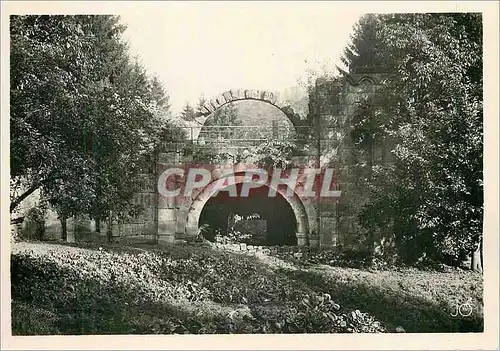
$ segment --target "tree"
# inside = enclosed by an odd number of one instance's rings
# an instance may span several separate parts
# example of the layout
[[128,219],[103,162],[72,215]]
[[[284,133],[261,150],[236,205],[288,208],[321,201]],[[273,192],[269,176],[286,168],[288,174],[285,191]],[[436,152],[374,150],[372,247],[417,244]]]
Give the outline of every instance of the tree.
[[367,14],[359,19],[354,28],[353,33],[350,37],[351,41],[344,50],[341,60],[350,73],[356,73],[360,71],[365,72],[386,72],[390,63],[385,54],[383,48],[383,44],[378,38],[377,30],[380,23],[380,17],[374,14]]
[[[368,108],[358,115],[353,136],[359,149],[363,149],[363,136],[374,137],[380,141],[391,140],[394,163],[372,166],[370,202],[360,216],[367,230],[379,230],[385,226],[391,226],[402,261],[413,262],[426,258],[457,265],[466,255],[476,251],[480,244],[482,236],[483,195],[482,172],[482,24],[480,14],[458,14],[406,14],[370,16],[361,19],[353,46],[361,56],[345,55],[348,68],[353,72],[372,57],[390,69],[384,86],[375,99],[368,102]],[[362,46],[369,42],[373,50],[364,60]]]
[[169,114],[168,96],[157,78],[150,78],[138,61],[129,58],[128,49],[121,36],[125,28],[116,16],[13,16],[11,25],[11,185],[23,184],[26,191],[11,196],[11,213],[19,203],[36,189],[41,188],[58,212],[64,225],[66,218],[76,215],[90,215],[98,221],[112,213],[123,215],[135,209],[131,200],[141,183],[141,176],[163,137],[176,131],[168,122]]
[[187,121],[193,121],[195,117],[195,111],[193,107],[187,102],[186,103],[181,114],[182,118]]
[[248,154],[243,156],[244,161],[256,165],[265,169],[274,168],[279,168],[285,170],[289,169],[292,164],[291,160],[293,155],[297,155],[299,148],[294,142],[286,141],[274,140],[272,141],[267,141],[252,149]]
[[21,190],[12,192],[10,211],[14,210],[19,203],[43,185],[65,177],[75,169],[86,167],[86,161],[78,151],[82,137],[76,131],[80,130],[81,119],[75,118],[77,106],[73,102],[80,97],[78,78],[82,70],[81,61],[90,45],[83,32],[83,23],[79,23],[76,17],[67,16],[12,16],[11,21],[11,89],[10,93],[11,105],[10,115],[11,137],[11,180],[12,188]]
[[170,112],[170,105],[169,100],[170,98],[159,79],[157,76],[154,76],[150,79],[149,86],[151,97],[151,99],[159,109],[167,114]]
[[196,113],[198,114],[202,114],[203,108],[205,105],[207,101],[203,95],[202,94],[199,98],[196,108]]
[[238,138],[244,133],[237,127],[242,125],[242,122],[238,115],[238,111],[236,107],[233,103],[229,103],[217,109],[209,116],[204,125],[210,128],[202,129],[200,134],[212,138],[235,139]]

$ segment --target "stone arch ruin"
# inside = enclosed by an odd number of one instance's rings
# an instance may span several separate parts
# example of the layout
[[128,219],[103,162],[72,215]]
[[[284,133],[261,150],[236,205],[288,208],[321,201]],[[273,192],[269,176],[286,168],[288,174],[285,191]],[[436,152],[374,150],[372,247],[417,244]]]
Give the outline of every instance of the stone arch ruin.
[[[353,119],[359,109],[358,102],[367,97],[377,97],[385,76],[381,74],[348,74],[342,71],[343,75],[334,79],[318,79],[314,88],[308,95],[309,112],[307,116],[300,116],[288,105],[278,100],[277,94],[269,91],[246,89],[229,90],[208,101],[195,117],[197,128],[203,127],[206,121],[215,110],[229,103],[244,100],[259,101],[274,106],[284,113],[293,125],[311,129],[311,138],[306,138],[311,154],[293,156],[292,164],[320,164],[328,156],[324,151],[329,143],[336,145],[334,166],[338,172],[338,182],[342,195],[336,201],[322,205],[304,199],[297,195],[288,199],[297,220],[297,245],[308,245],[312,247],[351,247],[356,244],[357,226],[355,214],[357,210],[366,200],[366,192],[362,191],[356,181],[359,176],[353,163],[352,148],[348,139],[349,133],[353,126]],[[113,236],[126,239],[127,241],[174,242],[183,241],[196,234],[199,216],[210,195],[202,189],[189,198],[179,199],[161,197],[158,191],[157,180],[162,168],[193,163],[193,157],[185,151],[193,144],[193,140],[178,139],[165,142],[166,147],[155,155],[150,168],[146,173],[144,186],[136,195],[136,203],[144,208],[144,214],[132,222],[124,220],[113,226]],[[391,160],[384,145],[375,150],[375,162]],[[60,235],[60,224],[55,222],[47,230],[47,235],[53,237]],[[68,225],[68,235],[76,231],[76,223]],[[88,230],[92,231],[91,223]]]
[[[300,247],[308,243],[310,227],[309,221],[309,217],[303,202],[294,191],[291,197],[286,195],[288,188],[283,187],[275,188],[268,182],[262,186],[273,189],[285,199],[291,208],[295,216],[297,230],[295,234],[297,238],[297,242]],[[185,219],[186,226],[185,230],[188,237],[197,235],[198,230],[199,220],[202,210],[207,202],[218,190],[210,186],[212,184],[218,180],[214,179],[211,183],[198,193],[191,203]],[[228,183],[225,188],[234,185],[246,183],[251,183],[240,178],[231,176],[237,176],[238,172],[224,176],[228,178]]]
[[212,113],[223,106],[233,102],[248,100],[258,101],[269,104],[275,107],[285,114],[292,124],[296,127],[302,124],[302,120],[299,114],[295,113],[293,109],[288,104],[278,100],[278,95],[271,91],[248,89],[233,89],[224,92],[216,97],[211,99],[205,103],[195,117],[198,124],[203,125]]

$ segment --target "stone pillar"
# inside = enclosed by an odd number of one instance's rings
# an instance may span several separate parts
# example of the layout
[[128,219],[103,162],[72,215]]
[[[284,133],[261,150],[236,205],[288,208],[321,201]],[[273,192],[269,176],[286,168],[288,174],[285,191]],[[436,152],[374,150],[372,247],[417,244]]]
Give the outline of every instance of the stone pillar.
[[305,233],[296,233],[297,238],[297,242],[298,246],[307,246],[307,234]]
[[75,224],[76,221],[74,217],[72,217],[67,219],[66,231],[67,235],[66,241],[69,243],[74,243],[76,242],[75,229],[76,225]]
[[158,242],[162,242],[173,243],[175,242],[176,222],[176,209],[173,207],[169,208],[162,207],[164,208],[158,208]]
[[319,247],[320,239],[319,235],[316,233],[311,233],[309,237],[309,246],[313,248],[317,248]]
[[[190,240],[196,238],[198,234],[198,219],[199,215],[196,209],[191,209],[192,212],[186,216],[186,220],[185,229],[184,233],[185,233],[186,240]],[[195,203],[195,207],[200,206],[201,202],[200,201],[196,201]],[[201,213],[201,208],[200,211]]]
[[198,226],[194,226],[189,224],[187,226],[186,224],[185,230],[186,238],[187,240],[196,238],[196,237],[198,234]]

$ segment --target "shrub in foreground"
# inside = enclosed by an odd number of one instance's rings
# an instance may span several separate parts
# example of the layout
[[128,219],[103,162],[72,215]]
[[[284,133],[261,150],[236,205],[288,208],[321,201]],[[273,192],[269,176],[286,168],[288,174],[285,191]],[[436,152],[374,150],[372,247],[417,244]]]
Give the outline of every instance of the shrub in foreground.
[[[357,311],[345,311],[332,300],[331,296],[311,289],[305,284],[289,278],[285,275],[271,270],[254,258],[206,249],[181,249],[175,254],[158,250],[140,250],[88,249],[39,243],[14,252],[11,259],[13,334],[150,333],[278,333],[384,332],[385,328],[370,315]],[[34,320],[28,325],[22,317],[30,310],[39,311],[32,315],[45,320],[46,326],[40,327]]]

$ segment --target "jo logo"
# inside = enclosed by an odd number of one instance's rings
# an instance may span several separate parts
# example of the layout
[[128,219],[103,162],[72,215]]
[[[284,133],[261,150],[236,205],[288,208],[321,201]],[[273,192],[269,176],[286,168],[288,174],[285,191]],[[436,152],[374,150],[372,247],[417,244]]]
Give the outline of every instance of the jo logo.
[[466,302],[462,304],[456,303],[454,310],[450,315],[454,317],[459,316],[463,317],[467,317],[471,315],[473,310],[473,308],[471,304],[472,299],[468,298]]

